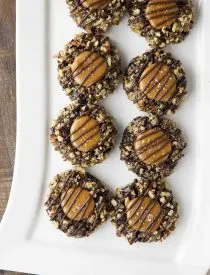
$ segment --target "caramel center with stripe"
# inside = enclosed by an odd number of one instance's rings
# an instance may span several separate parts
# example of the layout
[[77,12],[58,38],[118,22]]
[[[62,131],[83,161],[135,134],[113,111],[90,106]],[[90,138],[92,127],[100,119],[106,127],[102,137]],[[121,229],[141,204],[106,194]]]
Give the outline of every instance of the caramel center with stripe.
[[82,116],[74,121],[71,127],[70,134],[71,143],[72,143],[74,147],[80,151],[85,152],[87,152],[93,149],[97,146],[100,141],[101,137],[100,128],[98,122],[94,119],[88,116]]
[[177,17],[179,10],[178,6],[177,5],[176,0],[150,0],[147,6],[145,11],[145,15],[148,20],[152,26],[156,29],[161,29],[164,27],[168,27],[172,25],[175,21]]
[[126,198],[125,203],[126,208],[127,220],[128,224],[131,229],[143,232],[148,232],[153,233],[157,230],[161,223],[163,218],[162,210],[160,205],[157,200],[152,199],[148,197],[139,197],[131,200],[128,198]]
[[61,204],[63,211],[68,218],[72,220],[78,221],[86,219],[90,216],[94,209],[95,205],[94,201],[91,194],[85,189],[80,188],[82,187],[74,187],[76,188],[71,188],[66,192],[63,193],[61,197]]
[[87,0],[83,2],[83,4],[84,6],[92,9],[96,9],[103,8],[108,5],[109,1],[110,0]]
[[99,55],[98,53],[89,51],[84,51],[76,57],[74,61],[71,65],[71,67],[72,75],[76,83],[82,86],[88,87],[100,80],[105,75],[107,68],[107,63],[104,58]]
[[159,63],[155,64],[150,64],[143,72],[141,76],[139,85],[140,87],[140,92],[145,94],[150,99],[151,99],[162,102],[167,102],[172,97],[176,90],[176,77],[175,75],[169,67],[163,63]]
[[171,142],[168,136],[161,130],[157,128],[153,128],[155,129],[149,129],[138,135],[135,141],[134,145],[136,153],[140,160],[149,165],[160,165],[165,161],[166,161],[169,155],[172,150],[172,147]]

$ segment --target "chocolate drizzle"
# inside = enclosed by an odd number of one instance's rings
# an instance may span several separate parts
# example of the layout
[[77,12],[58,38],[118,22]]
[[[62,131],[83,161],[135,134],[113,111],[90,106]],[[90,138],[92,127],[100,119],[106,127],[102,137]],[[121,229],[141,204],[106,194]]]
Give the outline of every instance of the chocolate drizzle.
[[166,23],[176,18],[176,13],[171,13],[167,15],[169,15],[169,17],[167,19],[163,20],[159,23],[155,26],[158,27],[159,29],[159,27],[164,25]]
[[71,10],[70,9],[70,13],[71,15],[75,15],[79,13],[80,11],[79,9],[79,11],[75,13],[76,10],[81,6],[82,6],[83,3],[87,1],[85,0],[81,0],[83,1],[78,0],[77,3],[76,5],[75,3],[75,7]]
[[[147,186],[142,195],[143,197],[147,195],[150,189],[149,186],[150,188],[151,182],[148,182]],[[125,210],[124,214],[127,214],[133,207],[136,203],[137,202],[133,202],[128,209]],[[118,205],[118,206],[115,210],[115,216],[120,207],[120,205]],[[127,220],[128,222],[132,217],[132,216]],[[142,205],[138,206],[141,207],[141,206]]]
[[142,146],[138,149],[136,151],[137,154],[140,154],[146,151],[151,149],[154,146],[158,145],[158,143],[160,143],[165,142],[168,138],[166,136],[162,135],[161,136],[156,138],[156,139],[151,141],[149,144]]
[[[143,238],[143,242],[145,242],[149,240],[151,233],[152,230],[157,221],[159,220],[164,211],[163,212],[164,207],[169,201],[170,199],[171,201],[171,198],[167,200],[166,201],[163,205],[162,203],[162,211],[159,211],[159,212],[154,219],[152,223],[148,225],[149,226],[145,228],[145,234]],[[158,200],[158,198],[155,199]],[[154,208],[154,205],[153,206]]]
[[91,22],[86,22],[85,24],[86,19],[87,20],[89,16],[95,12],[95,10],[90,10],[90,11],[86,13],[86,14],[82,19],[78,25],[80,27],[84,27],[91,23],[93,23],[95,20]]
[[[155,99],[149,101],[148,102],[145,107],[146,107],[148,111],[152,109],[158,109],[158,106],[154,106],[154,104],[153,104]],[[181,80],[177,80],[177,83],[174,83],[168,88],[171,89],[173,88],[173,85],[181,85],[185,82],[186,84],[186,79],[184,78]],[[167,102],[164,102],[164,103],[169,105],[169,103],[170,105],[175,97],[176,97],[176,93],[174,93],[168,98]],[[168,92],[167,90],[166,92],[162,94],[163,95],[159,98],[159,102],[160,101],[165,97]],[[177,107],[181,102],[183,100],[181,96],[180,101],[180,102],[175,103],[177,104]],[[173,109],[172,110],[173,112]]]
[[79,170],[69,170],[57,175],[53,179],[50,185],[50,194],[45,204],[47,212],[51,220],[55,224],[57,228],[64,232],[67,236],[71,236],[79,238],[88,236],[95,230],[97,226],[106,221],[107,217],[107,211],[106,211],[108,200],[108,190],[101,184],[99,180],[90,174]]
[[[156,65],[155,63],[155,66],[139,79],[139,83],[140,82],[144,79],[157,68],[159,67],[159,68],[152,77],[146,86],[141,92],[141,95],[140,95],[138,100],[140,100],[154,88],[157,84],[156,81],[153,85],[149,88],[150,85],[158,74],[159,72],[159,70],[161,70],[164,65],[163,63],[159,64],[158,62]],[[148,88],[150,89],[148,90],[147,90]]]
[[[171,90],[175,84],[176,86],[176,82],[173,82],[169,88],[158,98],[158,97],[171,77],[172,73],[171,69],[165,74],[162,77],[158,82],[155,81],[154,80],[155,78],[163,67],[165,63],[164,64],[164,60],[161,61],[161,63],[157,63],[146,73],[142,76],[141,75],[148,65],[150,61],[148,60],[145,65],[141,68],[140,72],[137,76],[137,77],[133,83],[132,86],[129,90],[130,91],[136,87],[143,80],[156,69],[159,67],[159,69],[154,73],[152,77],[148,82],[148,83],[143,90],[140,90],[140,92],[137,97],[134,103],[140,102],[146,95],[160,83],[164,81],[158,89],[153,99],[149,99],[148,105],[146,107],[150,106],[151,103],[156,100],[161,101],[167,94],[170,88]],[[172,101],[174,96],[176,96],[176,93],[173,93],[173,95],[169,97],[166,103],[168,104]],[[173,60],[170,64],[171,67],[177,65],[178,61]],[[153,82],[154,81],[154,84],[152,84]]]
[[[72,163],[80,165],[87,161],[87,158],[92,159],[96,159],[97,163],[101,161],[101,157],[98,157],[99,155],[105,158],[111,149],[114,143],[114,137],[116,133],[116,130],[112,121],[112,120],[102,107],[95,105],[90,108],[87,106],[81,109],[81,104],[77,108],[69,108],[70,106],[64,109],[64,113],[57,118],[56,122],[51,129],[50,139],[52,144],[58,146],[62,146],[68,150],[68,155],[66,159]],[[71,128],[76,120],[83,117],[88,117],[80,121],[77,125],[77,127]],[[91,119],[97,122],[99,126],[95,127],[95,123],[87,124]],[[77,146],[83,147],[82,150]],[[94,164],[88,164],[89,166]],[[76,131],[79,130],[79,133]]]
[[[156,129],[157,130],[153,129],[155,131],[152,131],[145,133],[145,131],[141,131],[140,133],[140,137],[137,138],[136,142],[140,141],[153,135],[159,131]],[[143,132],[144,134],[142,137]]]
[[136,86],[140,80],[142,74],[144,70],[144,68],[145,70],[150,61],[156,50],[157,49],[154,49],[152,50],[148,53],[148,60],[140,69],[130,88],[129,87],[128,91],[132,91]]
[[[151,224],[147,226],[149,227],[145,228],[145,233],[143,239],[144,242],[148,241],[151,235],[151,232],[154,226],[163,213],[163,211],[164,207],[168,204],[166,203],[169,203],[172,198],[171,195],[170,197],[166,199],[164,203],[163,203],[161,207],[162,207],[162,211],[159,212],[156,216]],[[159,197],[155,198],[158,199],[159,199]]]
[[[85,136],[87,134],[95,129],[97,129],[97,126],[96,125],[90,128],[84,133],[83,133],[76,138],[74,139],[72,139],[72,143],[76,142],[77,141],[81,138]],[[84,144],[85,143],[90,139],[96,135],[100,133],[100,130],[99,130],[95,132],[93,136],[90,137],[75,147],[77,148]]]
[[[140,222],[140,223],[137,229],[137,231],[139,231],[141,227],[145,221],[145,220],[150,212],[152,211],[155,206],[155,205],[158,201],[160,194],[160,190],[155,199],[151,199],[150,201],[142,212],[141,214],[132,225],[129,226],[133,227],[139,220]],[[154,219],[151,224],[152,224],[153,227],[155,224]],[[144,196],[141,201],[143,205],[143,202],[145,198]],[[158,214],[162,213],[162,209],[161,209]],[[138,210],[140,208],[139,206]],[[137,209],[136,212],[138,211]],[[135,212],[134,213],[135,215]]]
[[[163,142],[163,143],[160,148],[158,148],[153,152],[151,153],[142,160],[144,161],[148,159],[155,154],[159,152],[163,149],[164,149],[167,144],[168,146],[168,139],[164,141]],[[167,153],[163,155],[162,154],[161,159],[166,157],[166,156],[170,154],[168,153]],[[157,162],[158,159],[160,159],[160,158],[157,159],[153,160],[151,164],[154,164],[152,163]]]
[[[82,116],[88,116],[89,118],[82,126],[77,129],[78,130],[79,130],[83,127],[85,126],[85,124],[89,122],[89,120],[91,120],[94,116],[98,109],[96,108],[92,110],[89,110],[83,113]],[[74,133],[73,131],[70,135],[70,127],[69,125],[68,129],[65,127],[61,128],[61,136],[65,139],[63,140],[68,141],[72,134],[74,134]],[[58,120],[57,123],[51,128],[53,129],[60,123],[65,122],[62,120]],[[77,112],[78,109],[82,107],[80,105],[74,109],[73,112]],[[54,131],[52,130],[51,130],[52,132]]]
[[103,57],[101,57],[98,53],[91,51],[84,51],[77,56],[74,61],[71,65],[72,69],[70,76],[73,77],[74,81],[81,86],[85,86],[86,88],[90,86],[95,83],[103,77],[106,72],[107,68],[107,64]]
[[[103,62],[101,62],[92,70],[91,70],[83,80],[82,83],[78,84],[76,89],[74,91],[75,96],[72,95],[72,98],[73,100],[77,100],[78,97],[82,95],[78,94],[77,94],[79,90],[84,84],[91,75],[94,74],[95,71],[99,69],[99,67],[103,65]],[[102,78],[114,69],[115,69],[116,66],[111,66],[110,68],[106,69],[106,70],[103,76],[99,80],[103,79]],[[83,66],[84,62],[88,60],[87,59],[82,62],[81,66]],[[72,87],[76,84],[72,83],[71,86]],[[110,50],[111,52],[111,50],[110,48],[107,53],[108,55]],[[70,77],[73,77],[73,74],[71,73]],[[88,86],[85,88],[87,89],[92,85]],[[92,56],[90,55],[88,56],[86,57],[89,58]],[[93,51],[92,53],[94,53]],[[100,56],[99,57],[100,59]]]
[[[84,68],[83,66],[94,53],[95,52],[89,52],[89,53],[81,63],[73,70],[72,71],[70,75],[71,76],[75,77],[76,76],[81,73],[82,71],[88,67],[89,63],[88,62]],[[80,72],[75,75],[73,74],[78,71],[78,69],[79,71]],[[81,70],[79,70],[80,69],[81,67]],[[95,61],[94,59],[93,61]]]
[[[74,199],[70,205],[68,209],[63,217],[61,221],[61,225],[62,224],[64,219],[68,216],[68,214],[71,210],[74,204],[81,193],[82,192],[82,188],[78,188],[79,191],[77,193]],[[69,197],[68,200],[66,200],[65,204],[61,207],[65,208],[65,207],[73,196],[77,189],[75,188]],[[69,188],[68,191],[67,189],[64,195],[62,200],[61,198],[61,206],[63,201],[64,202],[65,201]]]
[[[78,25],[83,28],[87,25],[91,23],[93,24],[94,22],[95,21],[99,19],[97,17],[93,20],[90,22],[85,22],[88,18],[89,16],[95,12],[97,8],[95,8],[93,7],[101,3],[102,3],[101,7],[98,8],[102,8],[107,1],[107,5],[112,0],[99,0],[95,2],[89,4],[87,7],[83,5],[88,0],[82,0],[81,2],[80,0],[70,12],[72,16],[75,16],[80,13],[83,13],[83,11],[86,11],[86,13],[82,18]],[[82,9],[79,9],[80,8]]]
[[82,7],[86,9],[89,8],[94,8],[94,6],[100,3],[110,2],[108,1],[110,0],[99,0],[95,2],[88,4],[88,5],[87,7],[83,5],[87,0],[81,0],[83,1],[78,1],[74,8],[69,12],[73,15],[75,15],[80,12],[80,10],[75,13],[76,10],[80,7]]
[[[170,1],[158,2],[152,2],[152,1],[148,4],[151,6],[160,5],[171,4],[171,6],[169,7],[167,7],[167,11],[174,8],[175,7],[176,7],[175,1],[174,3]],[[157,10],[153,10],[146,13],[144,14],[149,15],[159,12],[166,11],[165,7],[163,8],[161,8]]]
[[92,196],[90,196],[83,204],[82,206],[74,216],[72,219],[74,220],[80,213],[82,213],[80,218],[76,224],[82,220],[85,214],[86,210],[87,210],[90,203],[92,199]]
[[[78,86],[77,88],[74,92],[75,96],[72,96],[72,99],[75,100],[80,96],[80,94],[78,95],[77,93],[84,83],[83,83],[79,85]],[[115,70],[115,66],[114,66],[110,67],[110,68],[106,70],[106,74],[107,74],[113,70],[114,68]],[[89,88],[88,86],[87,88]]]
[[[63,216],[61,220],[60,221],[60,226],[62,225],[64,220],[67,218],[69,220],[68,225],[71,224],[72,220],[74,220],[80,213],[81,215],[81,216],[79,220],[77,221],[75,225],[82,221],[84,215],[91,201],[96,193],[97,193],[98,189],[96,189],[93,193],[83,204],[81,208],[77,211],[72,219],[70,219],[67,216],[68,214],[71,210],[76,200],[81,193],[84,187],[83,188],[83,184],[77,193],[76,196],[72,202],[66,213],[63,212]],[[73,176],[70,174],[67,180],[64,184],[57,196],[54,198],[48,206],[47,208],[48,212],[51,208],[53,204],[57,204],[57,208],[54,215],[51,217],[51,221],[52,220],[56,219],[59,210],[60,211],[61,210],[61,206],[62,204],[65,200],[68,192],[71,187],[72,189],[73,184],[70,184],[69,186],[69,179]],[[62,207],[62,208],[66,206],[70,200],[77,190],[76,188],[75,188],[68,198],[68,199]],[[52,192],[53,193],[56,189],[57,183]],[[87,216],[89,217],[93,214],[91,213]],[[64,194],[63,196],[62,198],[62,194]],[[67,187],[68,185],[68,189]],[[59,200],[59,204],[58,202]],[[82,211],[82,215],[81,213]]]
[[[90,203],[90,202],[94,197],[98,190],[98,188],[96,188],[92,194],[92,196],[84,202],[82,206],[78,211],[73,218],[74,219],[68,219],[68,221],[66,225],[64,225],[68,228],[72,225],[73,225],[75,229],[74,228],[74,233],[80,232],[79,231],[83,225],[90,217],[93,213],[92,212],[90,213],[89,214],[86,219],[83,219],[85,213]],[[74,220],[80,213],[81,215],[81,216],[79,220],[75,222]],[[62,223],[61,222],[60,226],[63,224],[63,220]],[[66,218],[62,219],[64,220]],[[98,211],[97,212],[98,214]],[[79,225],[81,226],[78,226]]]
[[83,142],[76,146],[75,146],[77,149],[82,146],[86,143],[88,142],[93,138],[100,134],[100,130],[96,130],[98,131],[93,134],[87,139]]
[[161,129],[157,128],[152,128],[142,132],[138,135],[134,144],[135,152],[139,159],[144,162],[148,165],[161,165],[168,157],[171,152],[172,146],[171,148],[171,143],[169,138]]
[[[61,196],[62,193],[65,189],[67,184],[68,184],[71,177],[72,176],[70,172],[69,175],[67,179],[63,185],[63,186],[60,191],[55,197],[54,200],[53,198],[49,204],[47,209],[49,210],[56,201],[58,200],[59,196]],[[58,181],[55,186],[53,190],[53,192],[56,190],[59,185],[59,181]],[[68,188],[71,188],[71,184],[70,187]]]
[[[165,5],[172,4],[172,1],[171,0],[167,1],[158,1],[154,2],[156,1],[153,2],[152,0],[149,0],[145,2],[151,1],[150,2],[149,4],[150,6],[155,5]],[[188,0],[174,0],[176,1],[172,0],[179,6],[182,6],[187,5]]]
[[[157,193],[154,198],[155,199],[151,199],[148,194],[151,189],[152,191],[152,182],[148,182],[148,183],[142,194],[139,194],[133,199],[142,198],[140,201],[136,200],[124,211],[123,215],[126,220],[127,225],[132,231],[136,232],[133,239],[132,238],[131,243],[135,242],[139,240],[146,242],[148,241],[153,233],[152,231],[155,226],[157,226],[159,220],[160,224],[156,230],[158,231],[158,229],[162,222],[161,223],[160,219],[164,218],[165,207],[172,199],[173,198],[171,194],[166,198],[164,203],[159,203],[160,198],[161,194],[164,190],[164,188],[160,186],[160,187]],[[150,213],[154,210],[154,208],[157,204],[158,202],[160,205],[160,209],[156,215],[155,214],[154,218],[142,231],[140,230],[142,226],[145,222],[145,220]],[[145,198],[149,198],[150,200],[149,202],[135,221],[131,224],[129,224],[129,222],[139,210],[142,206],[145,200]],[[125,226],[120,229],[118,229],[121,234],[127,234],[127,230],[128,230],[126,226]],[[133,206],[135,209],[131,216],[127,217],[127,213],[132,210]],[[131,229],[139,222],[140,222],[137,228],[138,229]],[[115,215],[117,215],[117,211],[119,210],[120,205],[118,205],[116,211],[115,210]]]
[[81,117],[87,117],[87,119],[77,128],[75,128],[77,129],[71,132],[71,136],[77,132],[81,129],[87,124],[88,124],[91,119],[93,119],[93,118],[89,116],[89,112],[88,114],[85,114]]
[[175,0],[171,1],[152,1],[150,0],[146,8],[145,12],[145,16],[152,26],[156,29],[160,29],[164,27],[168,27],[173,23],[173,19],[175,21],[179,11],[178,7]]
[[80,118],[76,119],[73,123],[71,127],[71,134],[70,139],[73,146],[80,151],[86,152],[94,148],[97,146],[101,138],[100,128],[98,123],[95,119],[91,118],[88,116],[81,116]]

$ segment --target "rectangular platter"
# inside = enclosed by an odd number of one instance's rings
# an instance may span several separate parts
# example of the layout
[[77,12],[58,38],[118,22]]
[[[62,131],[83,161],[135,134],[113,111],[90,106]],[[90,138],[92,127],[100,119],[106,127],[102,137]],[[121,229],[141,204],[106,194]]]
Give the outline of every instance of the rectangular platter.
[[[197,21],[191,33],[182,44],[166,48],[178,59],[182,61],[187,75],[189,96],[175,116],[171,116],[182,130],[188,143],[185,157],[180,161],[173,174],[167,179],[181,207],[180,212],[180,220],[174,234],[162,243],[129,245],[123,238],[117,238],[113,227],[109,221],[95,232],[91,237],[83,239],[76,239],[68,238],[52,226],[44,210],[44,201],[46,196],[48,182],[57,173],[69,168],[68,164],[63,162],[59,154],[55,152],[49,142],[49,132],[50,122],[69,101],[62,91],[57,81],[56,62],[53,57],[74,35],[80,31],[69,17],[64,0],[38,0],[34,1],[22,0],[17,0],[17,144],[14,177],[8,206],[0,227],[0,268],[37,274],[72,274],[76,275],[83,274],[131,274],[179,274],[203,275],[208,269],[210,262],[210,217],[209,213],[210,205],[210,179],[209,166],[210,144],[209,140],[210,128],[210,71],[209,67],[210,57],[209,51],[210,47],[209,31],[210,19],[208,12],[210,8],[210,2],[206,0],[195,1]],[[133,104],[129,101],[121,86],[101,104],[115,117],[118,127],[118,134],[117,143],[106,161],[88,170],[102,181],[113,191],[119,186],[124,186],[133,180],[135,176],[132,172],[128,172],[124,163],[120,161],[119,150],[119,145],[123,130],[130,121],[140,114]],[[149,49],[144,38],[140,38],[129,29],[125,17],[119,26],[112,28],[107,34],[118,47],[123,58],[124,68],[131,59]]]

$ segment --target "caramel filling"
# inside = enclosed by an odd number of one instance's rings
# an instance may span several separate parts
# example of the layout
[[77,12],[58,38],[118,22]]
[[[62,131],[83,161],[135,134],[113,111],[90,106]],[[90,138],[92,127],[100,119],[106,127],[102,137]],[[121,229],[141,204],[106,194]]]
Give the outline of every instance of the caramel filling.
[[94,119],[88,116],[82,116],[74,121],[71,127],[70,134],[70,138],[73,146],[80,151],[85,152],[87,152],[93,149],[97,146],[100,141],[101,137],[100,128],[97,121]]
[[145,15],[148,20],[152,26],[156,29],[161,29],[164,27],[168,27],[175,22],[176,19],[179,11],[179,9],[176,3],[176,0],[150,0],[147,6],[145,11]]
[[139,85],[141,94],[147,95],[146,96],[150,99],[151,99],[162,102],[166,102],[170,100],[174,94],[176,90],[176,78],[174,74],[168,66],[163,63],[158,63],[156,64],[150,64],[143,72],[140,79]]
[[87,0],[83,2],[83,5],[86,7],[93,9],[103,8],[108,5],[109,1],[110,0]]
[[90,216],[94,209],[95,205],[94,201],[91,194],[86,190],[81,188],[82,187],[74,187],[76,188],[71,188],[66,192],[63,193],[61,197],[61,204],[63,211],[68,218],[72,220],[78,221],[86,219]]
[[105,60],[98,53],[89,51],[84,51],[76,57],[74,61],[71,65],[72,75],[76,83],[82,86],[88,87],[100,80],[105,75],[107,68],[107,64]]
[[134,146],[136,153],[138,156],[140,160],[149,165],[160,165],[165,161],[166,161],[172,149],[172,146],[170,141],[168,137],[164,132],[157,128],[153,128],[155,129],[150,129],[145,131],[137,136]]
[[125,199],[126,212],[127,216],[127,221],[131,229],[139,231],[149,233],[147,232],[153,233],[157,230],[160,225],[162,221],[163,216],[161,207],[159,203],[155,200],[148,197],[139,197],[131,200],[128,198]]

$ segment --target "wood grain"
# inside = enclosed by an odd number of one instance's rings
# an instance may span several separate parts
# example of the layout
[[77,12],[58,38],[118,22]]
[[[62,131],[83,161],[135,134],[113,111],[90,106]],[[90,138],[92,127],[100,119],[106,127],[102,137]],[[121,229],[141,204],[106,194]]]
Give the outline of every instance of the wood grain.
[[[16,110],[15,108],[16,104],[15,87],[16,83],[15,76],[15,0],[0,0],[0,220],[2,216],[6,207],[10,190],[12,178],[15,151],[16,119]],[[17,273],[6,271],[0,270],[1,275],[19,275],[22,273]]]
[[0,0],[0,142],[0,210],[0,217],[2,217],[7,203],[12,177],[14,159],[15,149],[15,89],[15,1],[9,0]]

